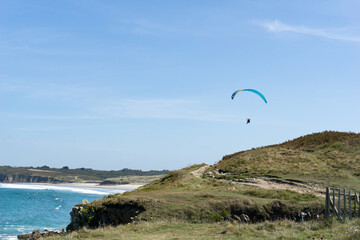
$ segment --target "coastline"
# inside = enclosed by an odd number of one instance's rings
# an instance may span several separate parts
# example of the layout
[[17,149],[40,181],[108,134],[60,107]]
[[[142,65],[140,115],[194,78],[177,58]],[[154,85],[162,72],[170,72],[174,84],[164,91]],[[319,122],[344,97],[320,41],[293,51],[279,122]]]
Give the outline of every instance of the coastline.
[[0,182],[0,188],[7,188],[30,189],[37,189],[41,190],[48,189],[52,189],[70,191],[76,192],[93,194],[102,195],[107,195],[112,194],[121,193],[134,190],[144,185],[145,184],[132,184],[110,185],[101,185],[97,183],[32,183],[28,182],[24,183],[25,182],[17,183],[4,183]]
[[[8,213],[8,210],[0,209],[0,239],[18,239],[16,235],[22,235],[34,231],[35,228],[43,232],[46,228],[52,233],[59,232],[68,225],[68,217],[72,207],[79,203],[84,199],[90,200],[90,202],[108,195],[122,193],[136,189],[145,184],[100,185],[99,183],[42,183],[20,182],[6,183],[0,182],[0,188],[1,194],[4,193],[0,201],[0,205],[10,209],[16,209],[16,212]],[[39,211],[43,217],[37,218]],[[48,217],[56,214],[56,217]],[[25,219],[22,215],[27,216]]]
[[29,182],[14,182],[10,183],[6,182],[0,182],[0,184],[4,184],[31,185],[37,185],[54,186],[73,187],[80,187],[91,188],[110,189],[127,189],[131,190],[136,189],[146,184],[128,184],[108,185],[101,185],[98,183],[47,183],[35,182],[37,183]]
[[[136,189],[146,184],[128,184],[110,185],[101,185],[98,183],[55,183],[57,184],[49,183],[38,183],[36,184],[55,186],[74,187],[96,188],[103,189],[115,189],[132,190]],[[27,184],[34,184],[32,183],[24,183]]]

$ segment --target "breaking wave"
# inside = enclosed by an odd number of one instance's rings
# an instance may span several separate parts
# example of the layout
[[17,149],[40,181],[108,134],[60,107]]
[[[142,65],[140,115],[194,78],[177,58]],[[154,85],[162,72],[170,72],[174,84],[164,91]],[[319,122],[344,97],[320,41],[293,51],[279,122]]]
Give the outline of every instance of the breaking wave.
[[0,183],[0,188],[21,189],[42,190],[66,191],[81,193],[87,194],[104,195],[112,194],[117,193],[121,193],[125,192],[125,190],[119,189],[105,189],[95,188],[97,189],[91,188],[82,187],[56,186],[51,185],[31,184],[22,184],[4,183]]

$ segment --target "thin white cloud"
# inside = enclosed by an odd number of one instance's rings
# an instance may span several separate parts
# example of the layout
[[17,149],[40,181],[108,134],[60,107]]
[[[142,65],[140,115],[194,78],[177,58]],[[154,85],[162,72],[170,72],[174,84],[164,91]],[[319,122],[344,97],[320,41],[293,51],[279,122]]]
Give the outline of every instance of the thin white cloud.
[[85,86],[85,84],[67,84],[69,85],[61,84],[56,84],[24,83],[20,82],[16,83],[10,83],[4,82],[0,84],[0,93],[5,93],[20,94],[23,96],[33,99],[41,99],[63,101],[69,101],[73,102],[78,101],[92,100],[95,96],[99,97],[100,93],[104,95],[109,94],[105,88],[98,88]]
[[57,131],[67,130],[80,129],[86,129],[91,127],[82,125],[80,126],[76,125],[74,126],[51,126],[33,127],[24,127],[14,128],[15,131],[24,132],[40,132]]
[[[104,88],[87,87],[78,85],[38,84],[12,84],[0,83],[0,93],[6,93],[14,95],[20,95],[29,100],[33,103],[42,105],[42,102],[50,102],[57,105],[57,107],[61,106],[61,110],[64,114],[50,114],[39,111],[26,114],[12,111],[7,113],[6,111],[0,112],[0,116],[14,118],[34,119],[43,120],[99,120],[128,118],[137,119],[182,119],[202,121],[221,121],[230,122],[234,121],[234,116],[225,113],[220,109],[215,109],[206,102],[200,100],[192,99],[160,98],[148,98],[136,99],[117,96],[110,89]],[[76,110],[76,114],[65,114],[67,109]]]
[[205,106],[200,101],[195,101],[179,99],[144,99],[140,100],[130,99],[104,100],[99,100],[97,106],[84,106],[84,111],[88,113],[87,115],[65,115],[39,114],[24,114],[0,112],[0,117],[7,118],[16,118],[40,120],[58,120],[56,121],[71,120],[77,121],[86,120],[98,120],[121,119],[177,119],[203,121],[228,122],[232,122],[237,121],[233,115],[216,112],[214,113]]
[[350,28],[336,29],[327,29],[313,28],[302,26],[290,25],[276,20],[272,21],[257,21],[253,23],[264,28],[268,31],[274,33],[289,32],[312,36],[320,37],[330,39],[343,41],[360,42],[360,34],[352,33]]
[[230,121],[234,117],[221,114],[214,114],[207,111],[205,106],[199,101],[182,99],[140,99],[142,100],[134,99],[115,99],[117,100],[106,101],[100,106],[94,109],[97,115],[109,118],[141,118],[164,119],[181,119],[207,121]]
[[73,34],[62,32],[52,30],[54,29],[44,28],[35,28],[5,29],[0,29],[0,35],[3,37],[0,41],[0,55],[8,55],[21,53],[22,54],[26,53],[33,54],[45,55],[64,56],[88,56],[95,55],[98,53],[94,50],[89,51],[89,49],[83,50],[79,49],[79,47],[76,49],[70,49],[66,43],[71,42],[73,43],[77,41],[79,37]]
[[182,32],[182,30],[177,28],[168,26],[151,21],[142,19],[136,19],[134,20],[122,20],[118,25],[109,27],[109,30],[116,33],[125,34],[132,33],[130,34],[141,35],[151,35],[155,36],[166,35],[172,35],[177,34]]
[[45,120],[93,120],[106,119],[106,117],[93,115],[89,114],[90,115],[52,115],[46,114],[48,115],[42,114],[22,114],[16,113],[0,112],[0,117],[7,118],[17,118],[26,119]]
[[172,34],[176,33],[180,30],[177,29],[164,26],[161,25],[153,22],[142,20],[137,20],[132,22],[133,26],[132,31],[137,34],[144,35],[159,35],[163,33]]
[[92,115],[20,115],[24,118],[33,119],[54,120],[90,120],[105,119],[105,117],[98,116]]

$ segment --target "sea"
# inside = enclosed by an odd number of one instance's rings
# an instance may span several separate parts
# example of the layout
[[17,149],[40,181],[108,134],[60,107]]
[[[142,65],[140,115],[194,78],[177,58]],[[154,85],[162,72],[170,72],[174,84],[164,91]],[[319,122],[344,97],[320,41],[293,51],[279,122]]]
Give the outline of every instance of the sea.
[[39,230],[43,233],[45,230],[60,231],[65,228],[71,222],[70,214],[72,207],[86,199],[90,201],[101,198],[106,195],[128,191],[124,189],[93,188],[87,187],[73,187],[53,185],[0,183],[0,239],[3,240],[17,239],[17,235],[26,233],[30,233],[34,230]]

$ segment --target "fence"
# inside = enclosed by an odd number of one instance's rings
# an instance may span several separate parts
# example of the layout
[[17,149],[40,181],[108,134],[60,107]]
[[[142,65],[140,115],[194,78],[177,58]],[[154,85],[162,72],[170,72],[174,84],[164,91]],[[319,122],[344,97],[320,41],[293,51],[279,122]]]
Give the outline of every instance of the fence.
[[344,190],[332,188],[326,187],[325,210],[325,217],[328,218],[333,216],[337,216],[337,218],[341,220],[347,217],[350,219],[360,216],[360,203],[359,198],[356,191],[349,190],[347,193],[346,189],[342,189]]

